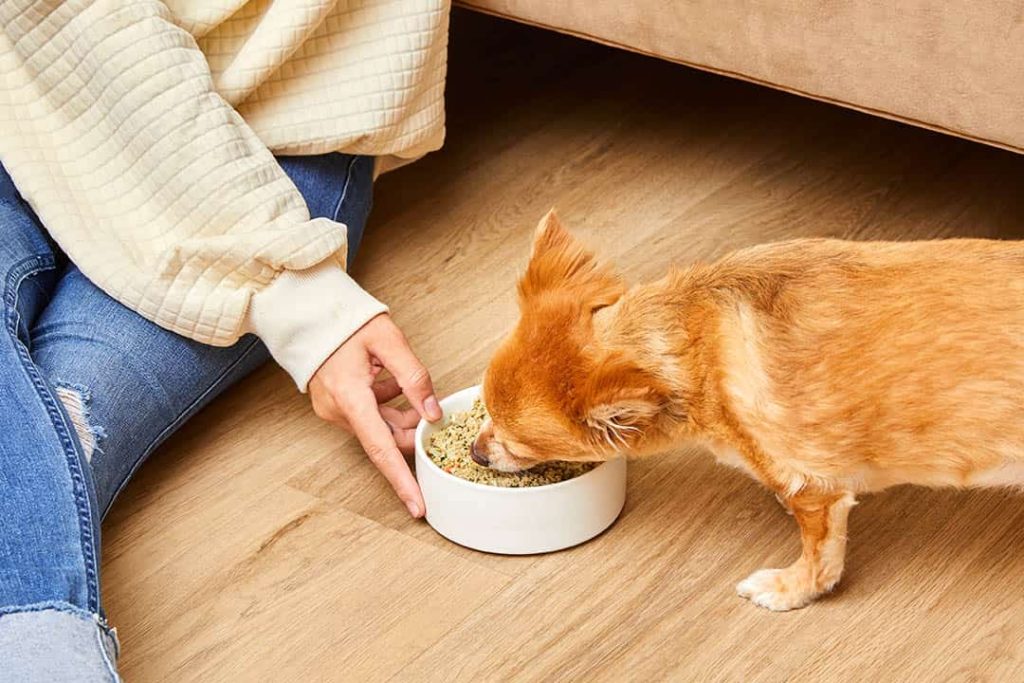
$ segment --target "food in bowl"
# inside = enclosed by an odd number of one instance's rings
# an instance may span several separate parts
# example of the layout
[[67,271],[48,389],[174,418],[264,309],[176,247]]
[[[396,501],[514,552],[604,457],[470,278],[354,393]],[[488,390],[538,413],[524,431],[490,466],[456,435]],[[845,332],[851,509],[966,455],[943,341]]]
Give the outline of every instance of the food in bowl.
[[454,413],[443,428],[431,435],[427,451],[428,457],[445,472],[470,482],[499,487],[531,487],[556,483],[577,477],[593,469],[600,463],[549,461],[524,471],[512,473],[502,472],[478,464],[471,459],[471,447],[487,417],[486,407],[478,397],[470,410]]
[[480,386],[472,386],[457,392],[439,401],[447,419],[434,424],[422,419],[416,429],[415,450],[416,476],[426,504],[426,520],[439,534],[460,545],[485,552],[516,555],[550,552],[574,546],[593,538],[613,524],[623,508],[626,496],[627,464],[625,459],[617,458],[598,464],[585,474],[553,485],[539,486],[502,487],[471,483],[446,472],[435,464],[428,453],[431,437],[445,427],[451,416],[460,411],[471,411],[475,400],[481,396]]

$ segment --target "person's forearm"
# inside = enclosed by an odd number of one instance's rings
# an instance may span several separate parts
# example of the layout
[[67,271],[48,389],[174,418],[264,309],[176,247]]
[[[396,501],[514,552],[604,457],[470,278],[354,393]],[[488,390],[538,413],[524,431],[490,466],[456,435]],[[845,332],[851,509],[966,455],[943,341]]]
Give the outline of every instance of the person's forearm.
[[[208,66],[191,35],[173,23],[164,5],[156,0],[140,0],[130,3],[0,1],[0,154],[6,167],[53,237],[89,278],[115,298],[164,327],[208,344],[229,345],[247,330],[259,334],[302,387],[316,366],[344,339],[384,308],[344,275],[345,227],[325,219],[310,220],[304,200],[263,143],[214,89]],[[291,296],[305,303],[280,316]],[[312,330],[318,330],[317,344],[299,343]],[[283,273],[302,273],[274,285]]]

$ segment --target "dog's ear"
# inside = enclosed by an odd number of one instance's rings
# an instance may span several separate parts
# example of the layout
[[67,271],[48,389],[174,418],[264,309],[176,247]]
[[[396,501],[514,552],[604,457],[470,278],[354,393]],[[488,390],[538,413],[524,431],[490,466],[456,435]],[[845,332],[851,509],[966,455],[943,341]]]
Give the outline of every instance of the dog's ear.
[[623,295],[625,288],[620,278],[606,265],[599,262],[595,255],[581,244],[565,229],[552,208],[541,220],[535,231],[530,261],[518,287],[521,301],[526,301],[547,293],[556,291],[569,292],[578,301],[592,311],[613,304]]
[[596,445],[606,445],[616,450],[628,451],[645,437],[647,431],[667,406],[669,392],[653,374],[645,371],[634,363],[620,356],[612,356],[600,362],[579,391],[575,408],[576,417],[585,428]]
[[553,207],[540,220],[534,231],[531,252],[531,261],[544,253],[550,251],[563,249],[575,240],[559,219],[556,211]]

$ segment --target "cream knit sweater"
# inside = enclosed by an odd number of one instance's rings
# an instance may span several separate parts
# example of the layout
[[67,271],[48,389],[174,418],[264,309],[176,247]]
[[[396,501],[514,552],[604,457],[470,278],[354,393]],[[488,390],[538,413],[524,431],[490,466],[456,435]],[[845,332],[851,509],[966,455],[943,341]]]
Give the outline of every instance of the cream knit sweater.
[[443,137],[443,93],[446,59],[448,0],[0,0],[0,159],[55,240],[90,279],[115,298],[161,326],[205,343],[228,346],[249,330],[258,335],[303,391],[318,366],[362,324],[386,309],[345,274],[346,227],[325,219],[311,219],[301,195],[276,163],[271,153],[310,154],[339,151],[408,160],[439,147]]

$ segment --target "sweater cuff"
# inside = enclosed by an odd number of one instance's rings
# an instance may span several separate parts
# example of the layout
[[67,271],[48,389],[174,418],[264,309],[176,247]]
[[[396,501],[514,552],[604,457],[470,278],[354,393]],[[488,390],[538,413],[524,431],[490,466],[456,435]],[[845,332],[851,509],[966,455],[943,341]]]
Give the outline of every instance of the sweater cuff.
[[301,392],[305,393],[310,379],[328,357],[348,338],[375,316],[387,312],[388,308],[365,291],[331,258],[313,267],[301,271],[284,270],[272,282],[252,297],[246,320],[246,331],[256,334],[268,348],[272,356],[290,375]]

